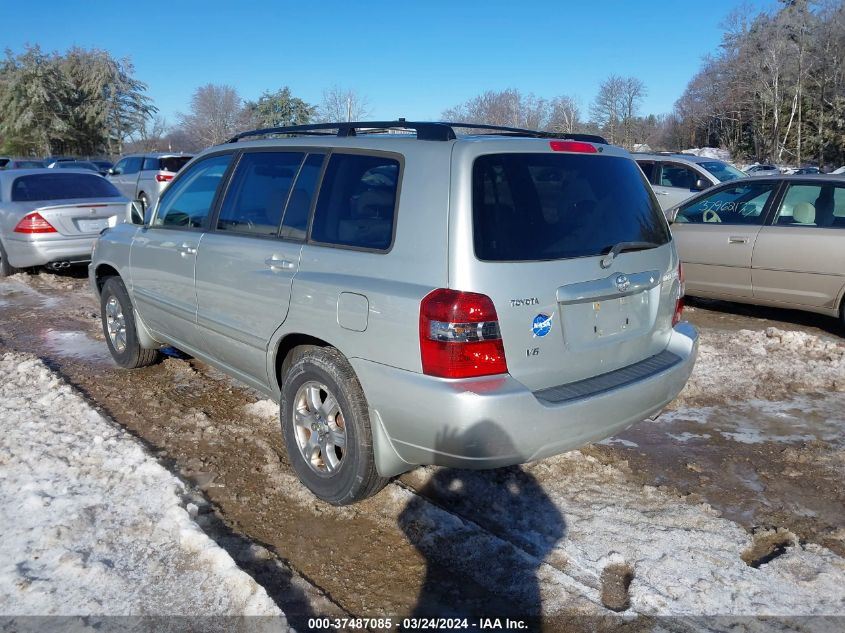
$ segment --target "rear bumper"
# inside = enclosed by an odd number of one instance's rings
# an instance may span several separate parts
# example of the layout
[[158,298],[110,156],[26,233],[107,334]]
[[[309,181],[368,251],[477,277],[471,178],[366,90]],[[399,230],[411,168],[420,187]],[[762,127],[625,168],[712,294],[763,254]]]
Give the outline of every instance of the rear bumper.
[[78,238],[60,237],[42,238],[33,240],[5,239],[4,244],[11,265],[20,268],[35,266],[40,266],[59,261],[67,261],[73,263],[81,263],[90,261],[93,246],[97,236],[92,237]]
[[443,380],[358,359],[351,360],[368,400],[374,436],[377,466],[382,475],[391,476],[420,464],[432,464],[459,468],[486,469],[527,462],[558,454],[610,436],[659,411],[680,393],[692,372],[698,349],[698,333],[689,323],[680,323],[673,332],[667,350],[679,358],[672,366],[632,382],[559,403],[540,398],[510,376],[465,380]]

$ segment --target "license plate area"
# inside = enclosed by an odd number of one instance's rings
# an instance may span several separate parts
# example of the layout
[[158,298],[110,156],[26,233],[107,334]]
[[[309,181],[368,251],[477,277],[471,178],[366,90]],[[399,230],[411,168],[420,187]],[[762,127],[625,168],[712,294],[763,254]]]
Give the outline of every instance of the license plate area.
[[109,226],[109,218],[98,218],[94,219],[77,219],[76,222],[78,230],[82,233],[98,233]]
[[649,292],[644,292],[634,295],[611,298],[561,306],[564,338],[569,345],[586,344],[615,337],[624,337],[643,330],[649,323],[651,313]]

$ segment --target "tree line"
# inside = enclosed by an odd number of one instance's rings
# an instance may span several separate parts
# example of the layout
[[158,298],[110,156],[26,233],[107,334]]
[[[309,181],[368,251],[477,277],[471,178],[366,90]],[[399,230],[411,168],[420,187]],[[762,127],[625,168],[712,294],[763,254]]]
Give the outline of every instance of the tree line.
[[691,80],[675,107],[671,122],[678,140],[689,145],[723,146],[738,155],[779,162],[801,163],[810,159],[820,165],[845,163],[845,42],[845,7],[840,0],[787,0],[775,11],[749,16],[739,11],[728,19],[719,50],[705,60],[701,69]]

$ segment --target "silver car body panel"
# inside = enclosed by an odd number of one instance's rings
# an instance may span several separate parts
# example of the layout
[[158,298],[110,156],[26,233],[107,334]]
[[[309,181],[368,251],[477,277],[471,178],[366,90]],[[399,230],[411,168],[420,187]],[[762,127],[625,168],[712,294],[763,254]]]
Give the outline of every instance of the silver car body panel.
[[[394,475],[421,463],[490,467],[536,459],[604,437],[657,411],[680,392],[694,363],[697,341],[694,329],[670,326],[679,286],[675,245],[619,254],[605,270],[597,257],[540,262],[492,263],[476,260],[472,247],[471,174],[473,158],[488,153],[550,151],[547,140],[480,138],[442,142],[365,135],[349,138],[333,137],[242,142],[208,151],[266,148],[301,150],[308,147],[344,151],[388,153],[402,157],[394,240],[388,252],[326,246],[315,243],[155,227],[117,226],[100,237],[90,270],[94,291],[102,265],[122,275],[144,329],[142,337],[150,347],[171,344],[223,370],[278,400],[280,393],[277,352],[291,335],[313,337],[339,349],[355,368],[370,408],[377,465],[382,475]],[[420,301],[436,287],[487,293],[497,308],[510,374],[481,379],[447,380],[422,374],[419,335]],[[533,392],[602,375],[643,362],[668,349],[679,355],[679,363],[634,383],[555,405],[540,400]],[[499,455],[494,446],[473,455],[459,449],[459,435],[484,422],[502,427],[514,442],[515,450]],[[533,339],[531,321],[543,309],[552,314],[554,336]],[[627,275],[630,285],[614,295],[608,291],[619,275]],[[603,155],[628,156],[623,150],[605,145]],[[516,297],[536,298],[530,305],[511,306]],[[292,266],[274,270],[269,260],[287,260]],[[534,358],[526,358],[526,349],[540,348]]]

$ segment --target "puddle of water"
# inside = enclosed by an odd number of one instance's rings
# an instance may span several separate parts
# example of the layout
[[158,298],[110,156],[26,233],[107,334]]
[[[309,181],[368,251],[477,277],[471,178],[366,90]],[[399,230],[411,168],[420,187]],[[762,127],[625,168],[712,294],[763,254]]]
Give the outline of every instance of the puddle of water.
[[63,331],[51,329],[46,329],[41,332],[42,341],[49,349],[62,356],[91,360],[106,361],[111,358],[105,341],[98,341],[79,331]]
[[[692,439],[708,439],[708,433],[701,433],[703,427],[727,440],[747,444],[777,443],[794,444],[819,440],[830,443],[839,448],[845,448],[845,393],[829,393],[831,394],[800,396],[785,402],[753,400],[741,403],[731,403],[716,407],[683,408],[660,415],[650,426],[642,424],[631,429],[634,435],[660,433],[675,441],[686,442]],[[637,441],[626,432],[621,435],[630,441]]]
[[0,284],[0,295],[5,297],[4,301],[20,306],[38,306],[46,308],[56,307],[62,300],[58,297],[52,297],[44,294],[32,288],[24,283],[13,280],[8,280]]

